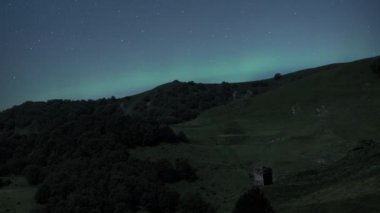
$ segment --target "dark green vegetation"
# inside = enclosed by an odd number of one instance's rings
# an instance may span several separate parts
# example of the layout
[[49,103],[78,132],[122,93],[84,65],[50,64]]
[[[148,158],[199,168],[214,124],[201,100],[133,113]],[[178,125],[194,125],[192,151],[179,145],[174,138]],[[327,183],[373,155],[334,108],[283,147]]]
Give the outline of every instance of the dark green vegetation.
[[112,99],[93,102],[52,101],[47,103],[27,103],[22,106],[11,109],[2,113],[0,122],[1,126],[0,172],[1,176],[13,174],[25,176],[31,185],[39,185],[35,197],[36,203],[44,205],[41,210],[34,211],[61,212],[115,212],[136,211],[140,209],[146,209],[152,212],[175,212],[186,200],[182,201],[179,194],[167,188],[166,185],[181,181],[187,181],[192,182],[197,180],[196,170],[184,159],[177,159],[174,163],[167,160],[153,161],[143,161],[129,157],[129,149],[139,146],[158,146],[161,142],[172,143],[178,143],[182,140],[168,127],[151,120],[150,121],[123,115],[115,105]]
[[233,211],[233,213],[272,213],[274,212],[269,202],[264,196],[260,189],[255,187],[254,187],[248,191],[239,198]]
[[241,99],[247,99],[266,92],[280,87],[284,85],[303,78],[316,72],[339,66],[338,64],[334,64],[314,69],[305,70],[286,75],[276,74],[273,79],[241,83],[232,83],[224,82],[220,84],[205,84],[190,82],[185,83],[176,81],[160,86],[154,89],[138,95],[125,98],[120,100],[122,108],[126,114],[148,119],[154,119],[163,124],[176,124],[196,118],[200,113],[211,108],[229,103]]
[[[152,212],[232,212],[243,212],[252,204],[258,212],[270,212],[272,207],[275,212],[357,212],[360,208],[367,212],[380,210],[376,202],[380,194],[379,150],[376,141],[380,141],[380,87],[377,69],[379,62],[378,57],[344,64],[335,64],[285,75],[277,74],[271,79],[253,82],[241,83],[204,84],[173,82],[138,95],[120,99],[111,98],[94,101],[68,101],[28,102],[0,113],[0,176],[23,175],[32,186],[24,186],[30,196],[36,189],[34,206],[37,212],[133,212],[146,210]],[[273,167],[274,185],[265,187],[260,191],[253,187],[252,171],[259,165]],[[362,139],[373,139],[358,144]],[[174,132],[167,124],[173,124]]]

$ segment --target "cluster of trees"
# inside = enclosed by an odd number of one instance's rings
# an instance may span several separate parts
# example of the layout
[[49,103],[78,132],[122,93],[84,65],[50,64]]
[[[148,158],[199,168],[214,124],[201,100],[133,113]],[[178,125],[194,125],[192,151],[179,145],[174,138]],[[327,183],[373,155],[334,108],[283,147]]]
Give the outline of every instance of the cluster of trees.
[[181,181],[196,181],[196,175],[193,169],[186,161],[180,160],[176,163],[176,166],[165,160],[154,162],[143,161],[129,158],[127,155],[114,151],[114,154],[103,156],[99,158],[79,158],[66,161],[53,169],[43,181],[36,194],[36,200],[39,204],[43,204],[48,212],[134,212],[142,209],[146,209],[150,212],[175,212],[179,210],[183,204],[189,202],[185,199],[181,199],[180,195],[173,191],[167,189],[166,184]]
[[255,95],[261,92],[268,90],[269,84],[264,81],[259,81],[250,83],[234,84],[226,82],[219,84],[198,84],[193,82],[183,83],[175,80],[174,82],[157,88],[145,94],[143,98],[135,99],[138,101],[131,101],[131,105],[126,104],[126,107],[130,107],[134,115],[140,116],[143,118],[153,118],[164,124],[172,124],[187,121],[193,119],[205,110],[228,103],[236,99]]
[[59,127],[63,124],[74,121],[86,116],[99,116],[122,115],[122,112],[120,108],[119,100],[114,99],[101,99],[96,101],[88,100],[90,101],[51,100],[47,102],[26,102],[22,105],[13,107],[0,113],[0,129],[11,130],[20,130],[27,129],[27,133],[37,133],[48,132]]
[[128,116],[124,116],[116,99],[94,101],[83,101],[77,102],[56,100],[45,103],[35,103],[29,102],[22,105],[0,113],[0,176],[13,174],[26,176],[30,184],[37,185],[38,189],[35,198],[38,203],[45,207],[38,209],[33,212],[134,212],[143,209],[153,212],[210,212],[211,207],[204,201],[203,210],[191,210],[186,207],[202,199],[196,196],[190,199],[168,189],[167,185],[180,181],[197,181],[196,170],[183,158],[173,162],[164,159],[156,162],[146,161],[130,158],[128,150],[138,146],[154,146],[163,143],[178,143],[187,139],[183,133],[176,135],[172,129],[154,120]]

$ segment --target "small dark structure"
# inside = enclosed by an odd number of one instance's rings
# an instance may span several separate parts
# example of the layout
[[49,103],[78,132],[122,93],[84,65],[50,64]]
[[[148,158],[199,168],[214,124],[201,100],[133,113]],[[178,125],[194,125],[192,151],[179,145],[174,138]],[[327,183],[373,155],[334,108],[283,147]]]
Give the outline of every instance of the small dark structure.
[[267,167],[262,166],[254,169],[254,182],[256,186],[270,185],[273,184],[273,180],[272,169]]

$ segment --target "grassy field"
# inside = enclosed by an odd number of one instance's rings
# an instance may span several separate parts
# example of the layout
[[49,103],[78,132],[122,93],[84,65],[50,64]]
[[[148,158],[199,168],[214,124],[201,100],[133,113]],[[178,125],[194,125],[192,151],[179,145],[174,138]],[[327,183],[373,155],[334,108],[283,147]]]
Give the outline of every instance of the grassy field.
[[[368,59],[345,64],[318,72],[253,98],[238,101],[206,111],[195,120],[174,126],[177,131],[182,131],[190,138],[191,144],[169,145],[152,148],[143,148],[132,151],[132,156],[145,159],[176,158],[187,158],[198,170],[200,181],[192,184],[182,183],[173,186],[177,191],[201,191],[204,197],[218,207],[218,212],[230,212],[239,195],[252,186],[251,171],[256,165],[265,165],[273,168],[275,181],[274,189],[281,191],[284,186],[279,184],[290,175],[302,171],[328,166],[340,159],[355,145],[358,140],[369,139],[380,141],[380,79],[369,69],[373,59]],[[277,212],[356,212],[359,208],[368,209],[375,204],[379,197],[378,175],[329,185],[318,190],[305,187],[310,192],[301,199],[290,196],[285,205],[283,201],[277,199],[276,194],[268,192]],[[315,197],[324,198],[316,201]],[[287,196],[285,193],[278,196]]]
[[30,210],[38,205],[34,202],[34,195],[37,187],[33,187],[28,184],[25,178],[21,177],[3,177],[3,179],[9,179],[12,181],[11,185],[5,187],[0,189],[0,213],[29,213]]

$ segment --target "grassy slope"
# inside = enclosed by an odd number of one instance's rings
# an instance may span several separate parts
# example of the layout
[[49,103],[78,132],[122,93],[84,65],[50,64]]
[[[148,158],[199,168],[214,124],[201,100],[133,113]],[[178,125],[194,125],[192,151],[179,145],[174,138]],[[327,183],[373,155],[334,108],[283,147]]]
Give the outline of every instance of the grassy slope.
[[[320,162],[332,162],[344,156],[357,140],[369,138],[380,140],[380,89],[379,78],[368,69],[372,59],[345,64],[311,75],[250,99],[238,101],[230,104],[212,109],[202,114],[195,120],[174,127],[179,131],[184,131],[190,138],[193,144],[183,145],[169,145],[152,148],[137,149],[131,153],[137,157],[155,159],[167,157],[174,159],[178,157],[188,158],[198,169],[200,180],[194,184],[182,183],[175,186],[179,191],[199,191],[222,212],[230,212],[239,195],[253,184],[249,176],[254,165],[263,164],[273,167],[276,180],[291,173],[318,167]],[[330,209],[342,210],[343,197],[339,202],[335,200],[324,201],[330,205]],[[347,185],[335,185],[330,189],[339,194],[348,192]],[[326,113],[318,114],[316,110],[325,106]],[[309,206],[300,212],[306,212],[316,209]],[[372,195],[368,194],[368,200],[375,199],[378,194]],[[378,179],[368,179],[369,183],[373,183]],[[352,201],[352,209],[357,208]],[[293,107],[296,112],[294,116],[292,112]],[[363,185],[374,186],[364,182]],[[351,202],[348,197],[345,202]],[[275,205],[281,205],[278,201]]]
[[[286,85],[276,90],[270,91],[248,100],[244,100],[210,110],[202,114],[196,119],[190,122],[176,126],[177,130],[184,131],[194,143],[209,145],[214,144],[225,147],[235,154],[238,161],[245,163],[254,161],[270,165],[280,174],[285,171],[303,169],[314,165],[318,165],[318,161],[332,161],[343,156],[352,145],[352,142],[362,139],[370,138],[380,140],[380,88],[379,79],[369,68],[370,60],[363,60],[357,62],[345,64],[337,69],[328,70],[311,75],[305,78]],[[325,113],[318,113],[317,108],[321,109],[325,107]],[[296,109],[296,115],[292,114],[292,108]]]
[[265,188],[266,193],[269,197],[276,208],[277,212],[374,212],[380,212],[380,206],[379,202],[380,192],[380,143],[373,142],[368,144],[357,146],[360,147],[352,150],[342,159],[335,162],[328,167],[310,172],[305,172],[285,178],[275,185]]
[[0,213],[26,213],[33,208],[38,207],[34,200],[34,195],[36,191],[36,187],[33,187],[28,184],[25,178],[21,177],[7,177],[3,179],[12,179],[12,184],[6,187],[0,189]]

